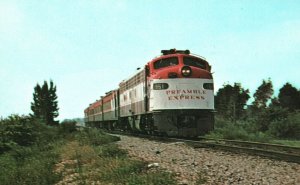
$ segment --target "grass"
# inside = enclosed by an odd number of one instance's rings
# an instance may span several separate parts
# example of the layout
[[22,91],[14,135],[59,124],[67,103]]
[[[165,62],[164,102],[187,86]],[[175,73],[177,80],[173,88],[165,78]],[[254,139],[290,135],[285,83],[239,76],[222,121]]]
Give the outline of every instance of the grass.
[[82,144],[84,144],[94,146],[103,145],[109,143],[116,142],[114,141],[119,141],[120,139],[119,137],[108,135],[106,134],[102,131],[98,129],[89,129],[87,128],[83,130],[79,132],[78,131],[74,138]]
[[97,168],[98,169],[97,174],[93,177],[96,179],[101,179],[103,183],[122,184],[146,184],[144,185],[151,184],[176,184],[172,174],[158,170],[154,171],[149,171],[145,162],[135,160],[131,160],[126,157],[122,158],[108,159],[102,159],[100,163],[98,163]]
[[61,139],[62,139],[58,133],[58,127],[47,127],[44,123],[29,116],[23,116],[13,115],[0,120],[0,172],[0,184],[5,185],[20,184],[24,185],[28,184],[33,185],[35,184],[42,185],[54,184],[60,180],[61,174],[53,172],[54,165],[59,161],[59,154],[57,150],[61,145]]
[[263,142],[270,142],[272,141],[272,137],[265,133],[261,132],[251,132],[247,130],[247,129],[240,125],[236,124],[228,123],[230,124],[225,125],[221,128],[215,128],[215,130],[205,136],[209,138],[220,139],[240,140],[246,141]]
[[300,141],[298,140],[279,139],[274,136],[269,133],[271,132],[265,132],[257,131],[252,123],[245,121],[240,121],[236,123],[232,123],[223,119],[216,119],[216,126],[215,130],[206,135],[206,137],[214,139],[225,139],[238,140],[249,141],[258,142],[269,143],[280,144],[290,146],[300,147]]
[[[173,174],[154,169],[149,170],[147,166],[146,162],[131,159],[127,156],[127,152],[118,148],[115,142],[121,138],[108,135],[96,129],[85,129],[78,131],[67,129],[65,131],[44,127],[35,131],[29,130],[25,132],[37,134],[37,139],[28,146],[22,146],[15,142],[6,150],[3,149],[0,155],[0,185],[22,184],[27,185],[42,185],[55,184],[59,182],[66,184],[72,183],[79,184],[90,184],[94,183],[109,184],[127,184],[131,185],[138,184],[167,184],[176,184]],[[9,134],[5,129],[2,132]],[[17,134],[19,132],[13,131]],[[65,137],[60,137],[62,135]]]
[[16,115],[0,121],[0,185],[22,184],[27,185],[42,185],[55,184],[59,182],[63,184],[68,184],[72,183],[77,184],[126,184],[130,185],[155,184],[168,185],[177,184],[173,174],[165,172],[157,168],[148,168],[146,162],[131,159],[127,156],[127,152],[118,148],[115,142],[121,138],[108,135],[97,129],[82,129],[78,131],[73,123],[66,123],[56,127],[49,127],[39,120],[36,120],[27,116],[18,116]]
[[120,139],[113,136],[107,135],[100,131],[95,129],[87,129],[76,134],[72,141],[69,141],[61,150],[61,157],[63,161],[73,161],[75,162],[64,167],[66,172],[69,169],[76,169],[73,173],[73,178],[77,173],[76,178],[70,180],[76,182],[79,184],[91,184],[97,182],[105,184],[130,184],[128,185],[156,184],[167,185],[176,184],[173,174],[161,171],[157,169],[153,170],[154,169],[149,170],[147,166],[146,162],[131,159],[127,156],[127,152],[118,148],[114,142]]
[[31,147],[22,147],[16,148],[4,154],[0,155],[0,181],[2,185],[23,184],[41,184],[39,185],[48,184],[53,184],[60,179],[60,174],[54,173],[53,170],[53,166],[58,160],[58,154],[55,150],[55,146],[50,146],[51,150],[43,150],[35,146]]
[[280,144],[294,147],[300,147],[300,141],[298,140],[273,140],[272,143],[276,144]]

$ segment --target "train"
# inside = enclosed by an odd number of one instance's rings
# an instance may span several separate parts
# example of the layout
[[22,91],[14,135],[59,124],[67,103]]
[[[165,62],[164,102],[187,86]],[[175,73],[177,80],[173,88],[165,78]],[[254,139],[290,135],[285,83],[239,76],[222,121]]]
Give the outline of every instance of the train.
[[104,96],[89,105],[84,111],[84,118],[86,126],[112,130],[116,129],[124,131],[139,132],[150,134],[184,137],[195,137],[206,134],[214,129],[214,84],[211,70],[211,66],[205,58],[192,53],[188,50],[182,50],[170,49],[168,50],[161,50],[161,54],[150,61],[141,69],[140,69],[133,75],[120,83],[116,89],[108,91]]

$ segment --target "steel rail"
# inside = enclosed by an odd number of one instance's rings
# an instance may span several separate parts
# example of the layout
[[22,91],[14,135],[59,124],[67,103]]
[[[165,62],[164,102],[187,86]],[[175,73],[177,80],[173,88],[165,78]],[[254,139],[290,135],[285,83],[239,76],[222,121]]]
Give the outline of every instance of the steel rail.
[[193,147],[198,148],[207,148],[225,151],[235,153],[242,153],[259,156],[265,157],[273,159],[286,161],[288,162],[292,162],[300,164],[300,147],[294,147],[282,145],[254,142],[242,141],[236,140],[216,139],[201,137],[192,139],[180,138],[169,137],[163,136],[157,136],[141,134],[133,133],[129,133],[113,131],[108,133],[115,134],[124,135],[138,137],[157,141],[166,142],[183,142]]
[[222,139],[218,139],[203,137],[199,137],[199,139],[202,139],[208,141],[214,141],[217,143],[228,143],[228,144],[240,146],[257,148],[262,149],[276,151],[282,152],[283,151],[293,154],[300,155],[300,147],[290,146],[283,145],[277,144],[268,143],[256,142],[249,141],[233,140]]
[[[263,149],[256,147],[248,147],[232,145],[231,144],[229,145],[225,143],[214,143],[210,142],[193,140],[185,139],[170,138],[170,140],[175,141],[179,141],[184,142],[196,148],[204,148],[202,147],[208,148],[215,149],[232,152],[235,153],[244,153],[254,155],[271,158],[273,159],[282,160],[289,162],[293,162],[298,163],[300,164],[300,154],[298,153],[292,153],[279,151]],[[284,146],[280,145],[280,148],[284,148]],[[265,142],[264,145],[268,145]]]

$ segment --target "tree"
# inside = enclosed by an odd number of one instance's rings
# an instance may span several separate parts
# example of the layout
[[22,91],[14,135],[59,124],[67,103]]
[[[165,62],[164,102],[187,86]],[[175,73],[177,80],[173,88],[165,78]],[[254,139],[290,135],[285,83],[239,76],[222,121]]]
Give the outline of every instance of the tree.
[[250,98],[248,88],[247,90],[243,89],[239,83],[235,83],[233,87],[229,84],[223,86],[223,88],[219,89],[215,98],[215,101],[216,109],[220,115],[221,115],[225,118],[230,119],[234,121],[241,118],[244,112],[244,108],[249,98]]
[[58,117],[59,113],[58,115],[58,104],[56,92],[56,87],[53,82],[54,81],[50,81],[50,86],[48,90],[48,95],[49,97],[47,103],[48,114],[47,117],[48,122],[53,123],[54,123],[54,118]]
[[33,98],[33,102],[31,104],[31,109],[33,112],[35,117],[39,119],[43,118],[42,117],[42,112],[41,114],[42,106],[42,95],[41,97],[42,93],[42,89],[39,84],[37,84],[34,89]]
[[33,97],[33,101],[31,104],[31,109],[33,112],[33,116],[44,121],[48,125],[55,125],[59,124],[53,119],[55,118],[59,115],[58,113],[59,107],[58,109],[58,104],[56,92],[56,87],[53,82],[54,81],[50,80],[50,88],[45,80],[42,88],[38,83],[34,89]]
[[289,83],[287,83],[279,90],[279,94],[278,99],[281,107],[286,108],[287,108],[292,111],[298,109],[300,109],[300,91],[299,91]]
[[273,87],[272,83],[270,79],[268,79],[268,81],[263,80],[262,84],[260,85],[254,94],[254,99],[253,105],[254,107],[259,109],[261,108],[265,108],[267,107],[267,103],[271,98],[271,97],[273,94]]
[[60,125],[61,130],[65,133],[71,133],[76,131],[76,121],[72,119],[73,120],[67,119],[66,119],[62,121]]
[[280,103],[278,97],[273,97],[271,100],[271,102],[269,106],[269,108],[280,107]]

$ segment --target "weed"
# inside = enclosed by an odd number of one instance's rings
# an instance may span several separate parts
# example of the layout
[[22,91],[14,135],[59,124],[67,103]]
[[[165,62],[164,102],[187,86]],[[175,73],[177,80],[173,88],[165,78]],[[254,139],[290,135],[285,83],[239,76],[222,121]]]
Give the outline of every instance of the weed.
[[55,174],[52,169],[53,169],[53,165],[57,162],[58,156],[56,152],[52,151],[40,151],[35,147],[28,148],[20,148],[17,150],[4,154],[0,156],[0,181],[2,185],[9,184],[52,184],[56,182],[60,179],[60,174]]
[[82,131],[76,134],[76,139],[82,144],[87,144],[96,146],[105,144],[113,142],[121,140],[120,139],[120,138],[115,136],[111,136],[103,133],[101,130],[93,128],[87,128]]
[[117,145],[113,144],[108,144],[110,145],[103,145],[103,148],[102,146],[100,152],[99,156],[103,157],[118,158],[125,157],[127,154],[128,153],[124,150],[118,148]]
[[203,184],[207,183],[207,179],[208,181],[207,177],[204,177],[206,176],[201,173],[200,174],[199,172],[198,177],[196,181],[196,184],[200,184],[198,185]]

